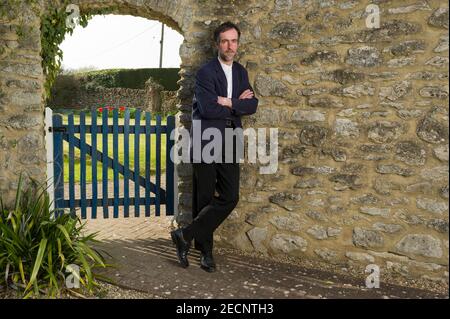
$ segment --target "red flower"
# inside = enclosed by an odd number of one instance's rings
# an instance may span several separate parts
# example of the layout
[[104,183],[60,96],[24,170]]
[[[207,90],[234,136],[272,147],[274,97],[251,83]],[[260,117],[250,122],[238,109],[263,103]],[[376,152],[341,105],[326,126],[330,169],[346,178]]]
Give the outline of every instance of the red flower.
[[120,106],[119,109],[119,111],[125,111],[125,106]]
[[98,110],[99,112],[103,112],[103,108],[101,107],[99,107]]

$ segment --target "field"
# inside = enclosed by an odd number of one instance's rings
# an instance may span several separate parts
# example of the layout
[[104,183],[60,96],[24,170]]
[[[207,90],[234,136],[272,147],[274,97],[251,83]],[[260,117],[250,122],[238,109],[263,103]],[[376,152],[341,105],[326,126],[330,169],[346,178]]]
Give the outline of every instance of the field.
[[[139,144],[140,148],[139,155],[140,175],[145,177],[145,135],[141,134]],[[151,142],[151,159],[150,169],[152,176],[156,172],[156,137],[153,133],[150,140]],[[64,181],[69,182],[69,148],[68,143],[64,141],[63,145],[64,159]],[[161,173],[165,173],[166,153],[166,134],[161,134]],[[75,148],[74,168],[75,182],[80,182],[80,150]],[[134,134],[129,134],[129,157],[130,169],[134,171]],[[118,140],[118,149],[119,163],[124,164],[124,135],[119,133]],[[88,183],[92,181],[92,169],[91,156],[86,155],[86,179]],[[113,135],[108,133],[108,156],[113,158]],[[101,181],[103,179],[102,172],[102,163],[97,160],[97,180]],[[97,149],[102,152],[102,134],[97,134]],[[113,180],[113,170],[108,168],[108,179]],[[86,143],[91,145],[91,135],[86,133]],[[74,114],[74,124],[79,124],[79,116]],[[91,124],[91,117],[86,115],[86,125]],[[124,119],[119,117],[119,125],[124,125]],[[97,125],[101,125],[102,121],[100,116],[97,120]],[[162,117],[161,125],[166,125],[166,119]],[[108,118],[108,124],[111,125],[113,124],[112,118]],[[64,116],[63,123],[67,125],[67,116]],[[134,119],[130,119],[130,125],[134,125]],[[151,124],[156,126],[156,121],[152,119]],[[141,120],[141,126],[145,124],[145,120]],[[119,174],[119,178],[123,180],[123,176]],[[79,138],[79,134],[74,135]]]

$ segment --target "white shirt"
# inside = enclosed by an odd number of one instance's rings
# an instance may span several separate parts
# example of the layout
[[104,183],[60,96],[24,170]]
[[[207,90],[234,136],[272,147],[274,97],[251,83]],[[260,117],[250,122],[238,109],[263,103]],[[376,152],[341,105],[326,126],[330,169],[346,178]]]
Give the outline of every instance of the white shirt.
[[231,98],[232,96],[232,85],[233,87],[232,78],[232,64],[230,65],[225,64],[218,58],[224,72],[226,76],[227,82],[227,98]]

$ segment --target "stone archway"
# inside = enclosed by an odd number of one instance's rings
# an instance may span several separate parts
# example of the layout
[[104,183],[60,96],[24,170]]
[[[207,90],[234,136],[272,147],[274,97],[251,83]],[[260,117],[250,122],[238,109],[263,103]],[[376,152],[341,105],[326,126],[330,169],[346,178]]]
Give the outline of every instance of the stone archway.
[[[191,78],[192,70],[197,64],[192,61],[192,54],[189,48],[196,48],[196,45],[189,42],[190,38],[185,36],[191,28],[192,18],[192,10],[184,10],[186,3],[182,3],[177,1],[130,1],[124,2],[116,0],[92,2],[92,1],[81,0],[74,2],[80,6],[80,12],[87,13],[104,9],[108,9],[108,13],[113,14],[129,15],[160,21],[177,31],[185,37],[180,49],[180,53],[181,59],[179,89],[177,95],[180,102],[176,124],[177,128],[185,126],[180,119],[187,119],[189,123],[183,122],[189,126],[190,120],[190,104],[192,100],[192,89]],[[191,177],[187,175],[182,175],[179,179],[176,173],[175,187],[178,183],[185,184],[189,184]],[[175,194],[176,202],[175,206],[176,214],[180,211],[178,206],[178,193],[176,190]],[[179,167],[176,165],[174,170],[178,171]],[[183,115],[184,113],[189,116]]]
[[[1,78],[0,97],[0,110],[4,111],[0,116],[0,148],[2,152],[0,159],[1,164],[0,168],[4,172],[0,177],[0,188],[6,204],[13,202],[19,172],[23,171],[27,177],[42,181],[46,179],[46,153],[44,139],[44,116],[43,85],[44,79],[42,67],[40,63],[40,16],[48,9],[53,8],[49,1],[43,1],[39,12],[24,5],[18,9],[25,15],[20,21],[12,17],[10,21],[0,23],[2,26],[1,30],[6,32],[6,50],[0,51],[0,56],[6,57],[5,62],[0,65],[6,76]],[[159,21],[164,23],[184,36],[184,41],[180,47],[181,65],[178,98],[180,102],[177,120],[177,127],[189,126],[190,120],[190,106],[192,99],[192,78],[194,68],[200,64],[201,54],[192,54],[198,49],[205,53],[205,47],[198,33],[193,32],[192,20],[196,7],[194,1],[122,1],[118,0],[100,1],[75,0],[70,3],[78,5],[82,13],[98,12],[105,9],[111,14],[131,15]],[[20,23],[25,23],[25,27],[29,30],[24,39],[17,39],[14,33],[20,28]],[[177,182],[185,187],[190,184],[190,176],[182,173]],[[35,149],[33,153],[28,152],[30,148]]]

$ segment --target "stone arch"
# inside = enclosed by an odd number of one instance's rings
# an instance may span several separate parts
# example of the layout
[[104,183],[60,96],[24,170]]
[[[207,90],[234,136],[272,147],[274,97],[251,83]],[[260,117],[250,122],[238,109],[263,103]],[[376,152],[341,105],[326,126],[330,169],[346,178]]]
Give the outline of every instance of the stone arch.
[[[190,118],[192,95],[193,97],[193,69],[199,66],[202,60],[197,60],[197,63],[193,63],[193,51],[200,50],[205,53],[205,44],[201,42],[194,43],[193,40],[198,40],[199,34],[190,37],[188,31],[193,29],[191,24],[195,7],[195,2],[189,0],[183,1],[172,0],[166,1],[150,0],[152,1],[134,0],[123,1],[117,0],[101,1],[77,0],[70,2],[78,5],[81,13],[94,13],[103,10],[108,10],[108,14],[129,15],[160,21],[183,35],[184,40],[180,48],[180,53],[181,61],[179,87],[177,94],[178,99],[181,103],[178,106],[179,111],[177,116],[176,127],[189,128],[191,120]],[[190,185],[191,181],[190,174],[178,176],[176,173],[176,186],[181,185]],[[179,218],[180,205],[176,205],[176,212],[177,222],[182,222],[190,218],[191,212],[184,212],[182,221]],[[185,164],[174,167],[177,172],[181,169],[189,171]],[[178,204],[178,195],[176,191],[175,197]],[[189,186],[185,191],[190,192]],[[190,7],[190,11],[185,9]]]
[[112,14],[131,15],[146,18],[152,20],[157,20],[167,25],[182,34],[186,28],[186,24],[189,23],[189,11],[183,9],[184,4],[175,0],[163,1],[121,1],[117,0],[103,1],[97,1],[79,0],[72,3],[79,5],[81,12],[87,13],[104,9],[110,9]]
[[[44,140],[44,79],[40,53],[41,49],[40,32],[41,18],[47,10],[63,6],[64,0],[40,0],[34,8],[22,3],[11,9],[22,12],[20,17],[12,13],[0,18],[0,26],[2,47],[0,51],[0,68],[3,72],[0,76],[0,110],[5,111],[0,113],[0,168],[0,187],[5,205],[13,202],[19,172],[23,171],[25,175],[41,181],[46,180],[46,152]],[[181,33],[185,37],[180,49],[181,65],[179,87],[177,94],[179,102],[176,127],[190,129],[191,114],[195,70],[212,54],[211,30],[221,22],[208,18],[201,13],[204,4],[191,0],[172,0],[168,1],[152,0],[100,0],[96,1],[74,0],[70,2],[79,6],[82,13],[97,13],[104,9],[113,14],[126,14],[161,21]],[[178,207],[184,202],[183,220],[189,220],[191,215],[189,201],[184,200],[191,194],[191,175],[190,164],[182,164],[176,166],[178,190],[182,190]],[[28,30],[22,40],[15,33],[23,26]],[[31,147],[36,151],[32,154],[28,153]]]

